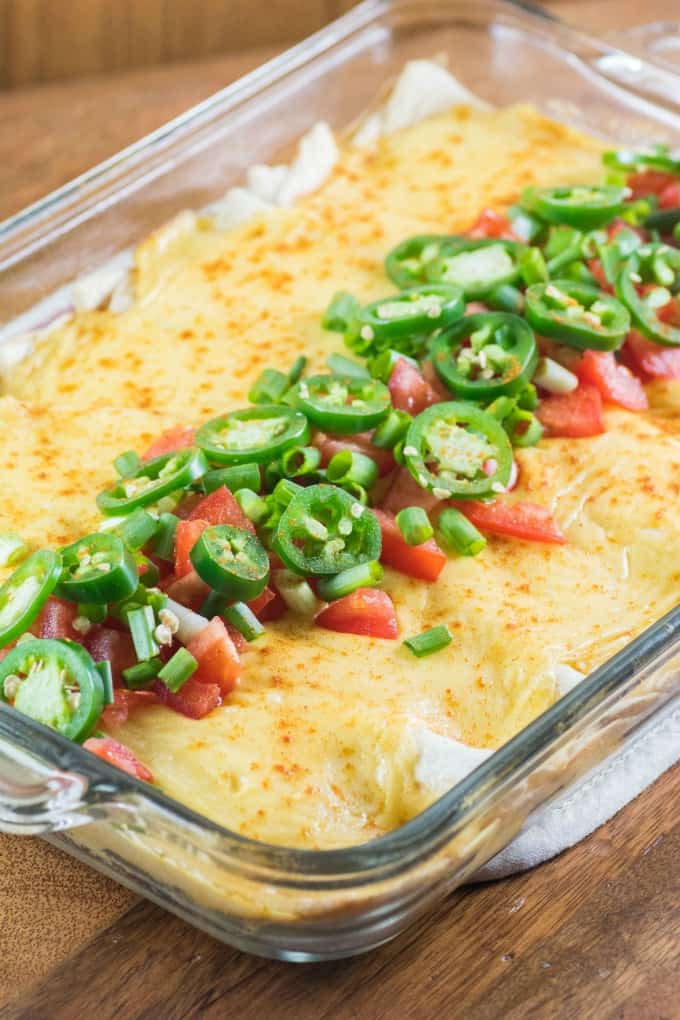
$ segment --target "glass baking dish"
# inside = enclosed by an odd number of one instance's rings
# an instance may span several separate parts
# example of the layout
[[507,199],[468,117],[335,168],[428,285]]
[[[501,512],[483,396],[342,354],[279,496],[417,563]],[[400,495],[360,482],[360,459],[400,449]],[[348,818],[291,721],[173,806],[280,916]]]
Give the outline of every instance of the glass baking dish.
[[[149,786],[128,777],[54,733],[0,704],[0,830],[40,835],[224,941],[251,952],[296,961],[342,957],[370,949],[391,938],[493,856],[517,834],[533,811],[560,790],[668,716],[672,723],[680,713],[680,606],[596,671],[419,816],[388,835],[346,850],[303,851],[262,844],[221,828]],[[680,144],[680,80],[669,70],[575,31],[534,9],[498,0],[450,2],[368,0],[342,19],[0,226],[0,315],[18,331],[26,328],[28,311],[79,274],[92,269],[134,244],[182,208],[205,206],[238,181],[251,163],[272,161],[320,118],[341,131],[372,105],[407,59],[443,54],[462,84],[492,104],[532,102],[544,113],[602,137],[630,143],[654,140]]]

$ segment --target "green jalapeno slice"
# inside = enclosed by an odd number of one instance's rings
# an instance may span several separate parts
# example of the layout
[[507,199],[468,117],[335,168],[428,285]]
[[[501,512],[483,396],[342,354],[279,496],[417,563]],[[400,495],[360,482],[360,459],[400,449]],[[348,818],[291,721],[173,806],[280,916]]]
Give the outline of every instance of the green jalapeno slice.
[[630,327],[630,317],[626,308],[620,301],[595,287],[575,281],[562,279],[534,285],[527,289],[525,312],[527,320],[537,334],[560,340],[564,344],[580,349],[591,349],[609,351],[619,348]]
[[294,496],[280,517],[273,543],[274,549],[288,569],[302,575],[332,575],[359,564],[379,559],[381,548],[381,531],[376,516],[348,493],[332,485],[318,484],[304,489]]
[[540,189],[530,188],[525,191],[522,197],[522,204],[528,209],[550,223],[568,225],[583,230],[589,230],[605,225],[621,212],[629,192],[628,188],[604,185],[576,185]]
[[[670,302],[680,289],[680,249],[661,243],[650,243],[642,246],[633,253],[621,270],[616,280],[616,293],[629,311],[635,327],[648,338],[662,346],[680,346],[680,327],[659,317],[659,310]],[[639,293],[638,289],[644,286],[645,294]]]
[[36,618],[58,581],[62,570],[62,560],[59,554],[50,550],[39,550],[27,558],[10,576],[0,588],[0,647],[4,647],[27,630]]
[[629,150],[611,150],[603,153],[602,159],[604,166],[630,174],[642,168],[680,176],[680,160],[676,159],[671,156],[667,145],[657,144],[646,150],[633,151]]
[[85,537],[61,550],[63,569],[56,591],[60,597],[74,602],[100,604],[116,602],[126,598],[136,590],[139,582],[137,566],[134,555],[116,534],[98,532]]
[[270,567],[268,555],[260,540],[248,531],[228,525],[215,525],[205,529],[190,552],[190,559],[197,573],[213,590],[234,600],[248,601],[260,595],[266,586]]
[[55,730],[71,740],[82,743],[96,726],[104,706],[104,682],[88,652],[81,646],[71,642],[49,639],[35,639],[21,643],[11,650],[0,664],[0,699],[31,718]]
[[304,446],[309,438],[309,426],[305,416],[294,408],[286,405],[258,405],[215,418],[201,426],[196,433],[196,444],[212,462],[226,465],[269,462],[291,446]]
[[132,474],[120,479],[114,486],[97,495],[97,504],[102,513],[109,515],[130,513],[139,507],[147,506],[172,493],[187,488],[207,471],[209,466],[205,454],[199,449],[189,448],[158,457],[144,463]]
[[433,364],[442,382],[455,394],[464,399],[486,401],[520,392],[532,378],[538,359],[537,347],[532,330],[524,320],[515,315],[500,313],[481,313],[466,317],[441,334],[434,342],[431,355]]
[[511,475],[513,455],[508,437],[498,420],[475,405],[461,401],[436,404],[424,411],[415,418],[407,433],[403,451],[405,463],[417,483],[440,499],[457,498],[487,498],[505,490]]
[[345,337],[346,344],[354,351],[366,353],[383,349],[404,338],[427,336],[436,330],[443,329],[461,317],[465,308],[465,302],[461,288],[447,284],[424,284],[403,291],[396,295],[381,299],[362,308],[354,318]]
[[385,260],[386,273],[399,288],[408,288],[427,281],[426,270],[429,263],[438,258],[444,249],[467,240],[460,235],[434,234],[429,235],[417,235],[407,238],[389,252]]
[[518,259],[526,247],[519,242],[488,238],[459,242],[444,250],[441,255],[427,265],[427,278],[433,282],[452,284],[462,288],[466,300],[483,298],[498,287],[515,281],[519,273]]
[[328,374],[312,376],[299,382],[296,388],[295,399],[297,405],[311,422],[322,430],[343,435],[362,432],[376,427],[387,415],[391,405],[390,394],[387,386],[378,380]]

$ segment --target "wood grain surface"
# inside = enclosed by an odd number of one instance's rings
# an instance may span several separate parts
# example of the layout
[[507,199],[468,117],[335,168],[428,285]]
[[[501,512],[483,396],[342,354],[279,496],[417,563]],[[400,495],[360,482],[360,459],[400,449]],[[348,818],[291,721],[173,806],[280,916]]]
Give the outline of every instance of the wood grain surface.
[[[475,1020],[534,1017],[567,1020],[672,1020],[680,1015],[680,894],[677,863],[680,858],[680,769],[675,769],[579,846],[539,869],[513,879],[461,891],[387,947],[353,962],[297,967],[258,960],[226,948],[35,839],[0,837],[0,895],[4,907],[0,936],[0,1017],[45,1020],[90,1016],[120,1020],[197,1017],[317,1018],[451,1017]],[[167,120],[264,59],[271,48],[196,63],[0,94],[0,217],[8,215]],[[655,0],[643,9],[627,0],[564,0],[551,5],[567,16],[600,29],[677,14],[674,0]],[[0,0],[0,31],[7,2]]]

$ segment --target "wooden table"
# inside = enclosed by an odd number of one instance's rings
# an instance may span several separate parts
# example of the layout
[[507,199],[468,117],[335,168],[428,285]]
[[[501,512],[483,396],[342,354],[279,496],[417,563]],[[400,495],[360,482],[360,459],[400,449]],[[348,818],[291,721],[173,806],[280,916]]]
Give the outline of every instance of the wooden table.
[[[299,967],[267,962],[232,951],[34,839],[0,838],[0,891],[4,919],[0,929],[0,1017],[30,1020],[67,1020],[95,1013],[100,1020],[219,1018],[236,1014],[240,1020],[330,1018],[454,1017],[458,1020],[539,1017],[656,1020],[680,1016],[680,885],[680,768],[676,768],[580,845],[533,872],[494,884],[463,889],[389,946],[354,961]],[[0,96],[0,216],[7,215],[171,117],[261,61],[268,53],[252,51],[243,55]],[[633,0],[569,0],[552,4],[561,14],[597,29],[677,15],[672,0],[649,2],[638,17]]]

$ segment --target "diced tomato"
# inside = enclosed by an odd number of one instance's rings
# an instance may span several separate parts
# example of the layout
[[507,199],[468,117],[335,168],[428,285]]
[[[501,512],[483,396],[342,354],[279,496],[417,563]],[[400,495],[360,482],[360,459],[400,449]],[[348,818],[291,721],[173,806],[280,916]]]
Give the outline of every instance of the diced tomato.
[[193,677],[203,684],[217,684],[223,697],[228,695],[237,685],[241,669],[241,662],[237,651],[228,633],[223,620],[215,615],[206,627],[187,643],[187,650],[197,659],[198,667]]
[[105,708],[101,717],[101,723],[106,728],[115,728],[124,724],[135,709],[158,704],[158,698],[154,691],[146,690],[132,691],[121,687],[114,690],[114,703]]
[[82,635],[73,628],[72,624],[77,615],[77,606],[73,603],[65,601],[54,596],[49,596],[31,630],[44,639],[67,639],[81,643],[83,639]]
[[623,364],[618,363],[612,352],[595,351],[590,349],[585,351],[577,369],[577,373],[581,383],[588,384],[596,387],[604,400],[632,411],[639,411],[648,408],[647,396],[640,380]]
[[657,310],[657,316],[659,320],[675,328],[680,328],[680,302],[677,297],[673,298]]
[[211,589],[198,575],[194,569],[179,578],[174,577],[172,583],[164,588],[169,597],[182,605],[195,611],[199,611]]
[[587,261],[587,267],[596,280],[601,289],[610,294],[614,294],[614,288],[607,278],[602,261],[598,258],[594,258]]
[[188,519],[198,504],[204,499],[204,494],[197,492],[189,492],[184,496],[179,504],[174,511],[175,515],[182,520]]
[[246,515],[229,489],[225,486],[221,486],[203,499],[194,507],[188,516],[187,521],[201,520],[210,525],[228,525],[247,530],[254,534],[255,528],[252,522]]
[[649,340],[636,330],[632,330],[628,333],[623,352],[629,358],[633,368],[647,377],[661,379],[680,379],[680,348],[674,347],[666,347]]
[[506,503],[498,500],[488,503],[477,501],[455,501],[455,505],[480,531],[494,535],[514,537],[524,540],[555,544],[564,544],[566,540],[559,527],[547,508],[530,502]]
[[382,542],[381,562],[409,576],[428,581],[436,581],[447,561],[447,557],[432,538],[418,546],[410,546],[404,540],[393,516],[381,510],[373,510],[381,526]]
[[430,491],[419,486],[407,469],[399,469],[387,493],[381,502],[381,509],[390,514],[396,515],[400,510],[410,506],[420,506],[427,512],[431,511],[440,502]]
[[663,193],[668,186],[676,183],[676,179],[673,174],[656,170],[646,170],[639,173],[635,173],[629,176],[626,183],[632,191],[632,198],[635,199],[652,194],[659,196]]
[[471,238],[495,238],[511,240],[522,240],[513,231],[509,220],[506,215],[486,207],[480,214],[475,222],[466,232],[467,236]]
[[132,639],[129,633],[104,626],[97,625],[90,630],[82,640],[95,662],[110,661],[114,684],[122,684],[122,671],[137,662],[136,656]]
[[86,749],[119,769],[136,778],[149,782],[154,782],[154,777],[150,770],[141,762],[136,757],[128,747],[109,737],[91,737],[86,740],[83,745]]
[[608,239],[613,240],[623,231],[632,231],[644,242],[648,240],[648,232],[642,227],[638,227],[628,223],[620,217],[617,217],[606,227]]
[[581,384],[571,393],[550,395],[541,400],[536,411],[537,416],[551,436],[576,438],[594,436],[605,431],[602,413],[602,398],[598,389],[593,386]]
[[371,441],[371,433],[361,433],[345,437],[317,432],[311,442],[321,451],[321,465],[325,467],[335,454],[343,450],[349,450],[367,455],[373,459],[377,465],[381,476],[388,474],[395,468],[395,462],[391,451],[376,447]]
[[[287,605],[275,587],[274,581],[270,580],[271,592],[272,598],[264,605],[255,612],[260,622],[264,623],[277,620],[283,616],[287,609]],[[252,609],[252,603],[248,604]]]
[[219,685],[215,683],[203,683],[193,675],[185,682],[177,693],[170,692],[166,686],[159,681],[154,682],[154,690],[161,702],[172,708],[176,711],[192,719],[201,719],[221,704],[222,698]]
[[338,632],[390,639],[396,639],[398,635],[398,627],[394,605],[389,595],[383,591],[371,588],[359,588],[351,594],[336,600],[318,614],[315,622],[321,627]]
[[680,207],[680,182],[676,179],[667,184],[659,196],[659,207],[663,209],[668,209]]
[[[444,401],[453,399],[452,395],[437,374],[433,364],[431,360],[428,359],[422,362],[421,369],[423,377],[430,386],[436,395],[438,400]],[[466,315],[476,314],[473,311],[469,311],[470,305],[467,305]],[[481,306],[485,311],[487,306]]]
[[190,520],[180,521],[177,526],[175,534],[175,574],[179,578],[192,571],[193,567],[190,558],[191,551],[203,532],[209,525],[207,521],[195,517]]
[[195,429],[191,427],[181,426],[176,426],[165,431],[154,441],[141,458],[145,461],[192,446],[195,438]]
[[390,376],[388,384],[393,406],[399,410],[405,411],[415,416],[440,399],[439,395],[425,379],[418,369],[404,358],[399,358],[396,362]]
[[254,615],[258,616],[276,598],[276,592],[271,588],[267,586],[257,598],[250,600],[247,604],[249,608]]

